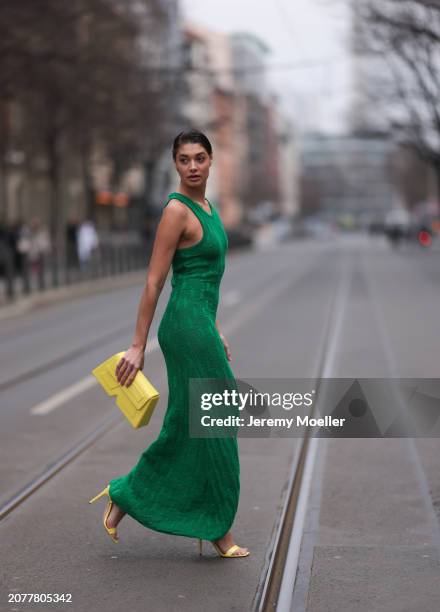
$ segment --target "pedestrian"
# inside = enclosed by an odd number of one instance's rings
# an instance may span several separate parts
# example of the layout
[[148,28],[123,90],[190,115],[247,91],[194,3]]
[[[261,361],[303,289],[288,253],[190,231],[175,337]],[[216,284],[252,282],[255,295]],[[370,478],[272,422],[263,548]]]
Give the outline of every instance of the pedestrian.
[[78,255],[79,263],[82,268],[86,267],[90,260],[93,252],[99,245],[99,239],[94,225],[90,218],[86,218],[79,227],[77,237]]
[[10,261],[11,253],[9,243],[8,230],[5,222],[0,221],[0,277],[5,277],[10,267]]
[[191,378],[234,379],[229,362],[231,358],[229,345],[216,320],[220,283],[224,272],[227,237],[217,209],[205,197],[206,186],[213,157],[211,144],[206,136],[197,130],[190,130],[176,135],[172,153],[175,166],[180,178],[179,190],[168,195],[156,233],[145,286],[139,305],[136,325],[132,344],[116,365],[116,376],[121,385],[129,386],[143,365],[147,339],[159,296],[171,265],[173,270],[172,291],[158,330],[158,341],[165,358],[169,389],[167,409],[159,436],[141,455],[137,463],[128,474],[110,480],[109,485],[90,502],[107,494],[108,502],[103,519],[105,528],[114,541],[118,541],[116,527],[126,513],[147,528],[162,532],[198,538],[201,553],[203,539],[211,541],[219,555],[230,558],[248,556],[250,551],[235,544],[230,530],[238,507],[240,485],[239,478],[239,453],[237,437],[188,437],[189,408],[188,387]]
[[30,242],[28,256],[31,269],[34,273],[38,274],[44,265],[44,258],[50,253],[51,247],[51,243],[47,227],[43,226],[39,217],[36,216],[32,218],[30,225]]
[[77,268],[79,264],[78,253],[78,234],[79,222],[77,216],[71,216],[68,221],[66,228],[66,235],[67,257],[67,264],[68,268]]
[[7,230],[8,242],[10,250],[12,254],[12,260],[15,273],[19,275],[22,275],[24,271],[25,259],[28,253],[30,245],[30,230],[26,224],[20,217],[11,222]]

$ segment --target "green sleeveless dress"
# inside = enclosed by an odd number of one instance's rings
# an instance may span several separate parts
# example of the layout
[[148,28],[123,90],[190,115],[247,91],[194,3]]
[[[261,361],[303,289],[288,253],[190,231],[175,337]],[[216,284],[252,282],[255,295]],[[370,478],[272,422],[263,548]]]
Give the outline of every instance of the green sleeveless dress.
[[167,408],[159,435],[141,455],[137,464],[127,475],[111,480],[109,492],[111,498],[122,510],[146,527],[161,532],[216,541],[230,530],[238,507],[240,484],[239,450],[236,432],[230,437],[205,438],[189,437],[188,416],[189,411],[188,386],[190,378],[234,379],[223,345],[215,325],[219,296],[219,289],[225,266],[225,255],[228,244],[227,237],[217,210],[210,203],[211,215],[199,205],[180,193],[171,193],[165,205],[172,199],[178,199],[189,207],[199,220],[203,229],[203,238],[196,245],[176,250],[172,263],[172,291],[158,330],[158,340],[166,362],[169,392]]

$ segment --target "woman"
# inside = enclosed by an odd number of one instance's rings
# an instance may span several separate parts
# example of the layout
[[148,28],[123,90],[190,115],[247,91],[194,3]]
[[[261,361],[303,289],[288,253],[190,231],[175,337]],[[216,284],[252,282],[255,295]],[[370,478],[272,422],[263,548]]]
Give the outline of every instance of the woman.
[[169,195],[155,237],[146,284],[140,303],[135,333],[131,346],[117,364],[116,375],[120,384],[129,386],[143,365],[147,338],[159,296],[171,265],[173,269],[172,292],[158,330],[158,340],[166,362],[169,390],[168,404],[160,435],[142,454],[137,464],[127,475],[111,480],[109,484],[93,501],[104,495],[108,495],[108,504],[103,518],[104,526],[113,540],[117,542],[116,527],[126,513],[145,526],[158,531],[198,538],[201,554],[203,538],[211,541],[220,556],[233,558],[250,555],[248,550],[235,544],[230,529],[237,510],[240,489],[238,444],[235,436],[224,438],[204,438],[188,437],[188,383],[190,378],[233,379],[233,374],[228,362],[231,358],[228,342],[219,329],[215,318],[219,299],[219,286],[224,270],[227,239],[219,214],[205,197],[206,185],[212,160],[212,147],[206,136],[197,130],[179,133],[173,143],[173,157],[180,180],[179,191]]

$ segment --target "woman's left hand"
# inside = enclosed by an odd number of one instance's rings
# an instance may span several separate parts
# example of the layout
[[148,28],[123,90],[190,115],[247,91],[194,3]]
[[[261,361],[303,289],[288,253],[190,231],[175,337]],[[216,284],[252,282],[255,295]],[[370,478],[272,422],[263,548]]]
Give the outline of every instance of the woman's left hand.
[[231,361],[231,352],[229,344],[225,336],[221,333],[222,334],[219,334],[221,339],[224,346],[225,351],[228,361]]

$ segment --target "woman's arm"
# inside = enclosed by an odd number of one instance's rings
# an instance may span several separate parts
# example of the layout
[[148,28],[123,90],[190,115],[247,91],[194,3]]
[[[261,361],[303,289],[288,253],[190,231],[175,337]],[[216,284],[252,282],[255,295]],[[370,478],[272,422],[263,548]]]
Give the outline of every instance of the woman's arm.
[[121,385],[129,386],[134,379],[138,370],[143,368],[145,350],[149,331],[159,297],[166,280],[176,248],[186,225],[187,213],[180,203],[169,202],[162,215],[156,234],[148,269],[146,281],[139,304],[134,335],[131,345],[116,366],[116,376]]

